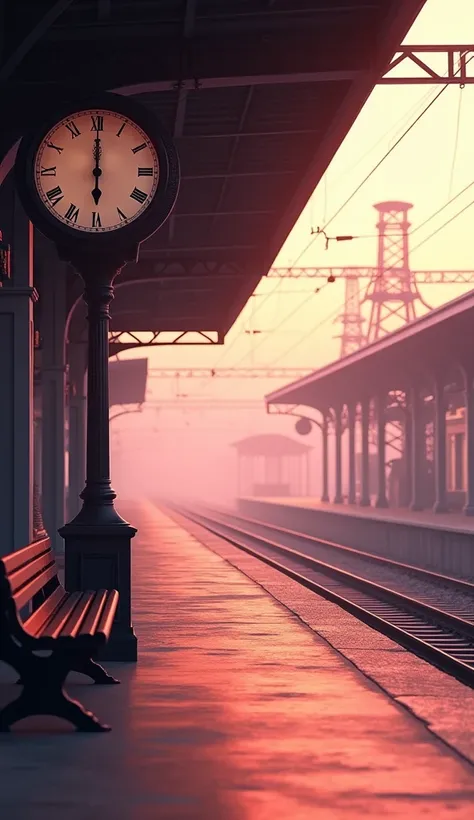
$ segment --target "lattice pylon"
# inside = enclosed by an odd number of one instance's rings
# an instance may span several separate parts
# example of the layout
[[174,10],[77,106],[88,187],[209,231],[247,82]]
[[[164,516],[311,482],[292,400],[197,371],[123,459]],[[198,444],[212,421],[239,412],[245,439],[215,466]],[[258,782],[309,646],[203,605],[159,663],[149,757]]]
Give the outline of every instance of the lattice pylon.
[[365,335],[363,331],[363,324],[366,320],[362,317],[361,308],[361,294],[360,281],[356,271],[352,276],[349,269],[345,274],[345,296],[344,311],[333,322],[342,324],[342,332],[336,338],[341,338],[341,357],[346,356],[360,349],[365,344]]
[[387,201],[374,205],[380,216],[377,224],[378,240],[377,265],[366,292],[364,300],[372,303],[366,341],[370,343],[416,318],[416,303],[425,304],[418,290],[409,262],[409,232],[410,224],[407,212],[413,207],[411,203],[399,201]]

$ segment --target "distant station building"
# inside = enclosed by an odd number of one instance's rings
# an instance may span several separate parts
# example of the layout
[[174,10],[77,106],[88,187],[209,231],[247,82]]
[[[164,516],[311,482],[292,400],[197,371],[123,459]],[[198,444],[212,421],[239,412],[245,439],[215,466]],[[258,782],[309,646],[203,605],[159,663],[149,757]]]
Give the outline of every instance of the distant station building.
[[296,497],[309,495],[310,459],[311,446],[304,444],[284,435],[274,434],[264,434],[244,438],[231,445],[237,450],[237,497],[247,496],[258,497]]

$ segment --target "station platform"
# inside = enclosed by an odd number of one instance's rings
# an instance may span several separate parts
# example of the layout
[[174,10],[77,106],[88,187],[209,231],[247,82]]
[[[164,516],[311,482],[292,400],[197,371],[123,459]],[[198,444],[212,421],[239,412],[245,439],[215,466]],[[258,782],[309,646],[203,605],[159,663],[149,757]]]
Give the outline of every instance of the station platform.
[[445,530],[470,534],[474,533],[474,517],[465,515],[461,512],[436,513],[432,510],[413,511],[407,508],[377,508],[373,505],[369,507],[361,507],[355,504],[323,502],[315,497],[291,497],[273,498],[242,498],[242,502],[251,501],[257,501],[275,505],[310,509],[344,515],[373,519],[396,524],[408,524],[412,526]]
[[[80,735],[58,719],[26,719],[9,735],[0,735],[0,815],[7,820],[93,820],[109,816],[115,820],[285,820],[368,818],[471,818],[474,795],[474,737],[465,718],[474,707],[474,692],[413,656],[335,606],[199,527],[146,502],[120,505],[120,512],[139,528],[133,543],[133,588],[134,624],[139,640],[138,664],[107,664],[122,681],[120,687],[101,688],[72,677],[67,689],[113,727],[108,735]],[[1,668],[0,705],[10,699],[15,688],[5,668]]]
[[467,578],[474,578],[474,551],[473,547],[474,517],[466,516],[461,513],[436,513],[431,510],[413,511],[406,509],[363,507],[356,505],[327,503],[311,497],[287,497],[283,498],[243,497],[236,500],[237,509],[244,514],[319,537],[423,567]]

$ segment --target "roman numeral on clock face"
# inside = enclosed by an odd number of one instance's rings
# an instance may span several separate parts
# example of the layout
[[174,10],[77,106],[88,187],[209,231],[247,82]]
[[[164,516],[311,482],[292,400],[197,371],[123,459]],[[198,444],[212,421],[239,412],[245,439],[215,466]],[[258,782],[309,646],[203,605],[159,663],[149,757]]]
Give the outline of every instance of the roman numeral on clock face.
[[147,194],[139,189],[135,187],[131,194],[130,195],[131,198],[137,201],[141,204],[143,204],[147,198]]
[[103,131],[103,116],[99,115],[95,116],[91,116],[92,124],[91,131],[97,131],[95,132]]
[[125,221],[127,218],[125,214],[118,208],[117,207],[117,211],[119,216],[120,221]]
[[92,212],[92,227],[102,227],[101,223],[100,214],[97,212]]
[[145,168],[139,167],[138,170],[138,176],[152,176],[153,174],[153,168]]
[[134,154],[146,148],[146,143],[143,143],[131,149]]
[[61,147],[57,146],[51,142],[47,142],[46,145],[47,147],[56,150],[60,155],[64,149]]
[[56,176],[56,166],[55,166],[48,168],[41,166],[41,170],[40,172],[41,176]]
[[81,132],[79,130],[74,122],[71,122],[66,124],[66,128],[68,129],[71,134],[72,138],[73,139],[80,135]]
[[48,199],[54,207],[64,198],[61,188],[58,186],[45,193]]
[[71,221],[77,222],[78,215],[79,213],[79,209],[75,205],[71,203],[68,209],[65,214],[65,218]]

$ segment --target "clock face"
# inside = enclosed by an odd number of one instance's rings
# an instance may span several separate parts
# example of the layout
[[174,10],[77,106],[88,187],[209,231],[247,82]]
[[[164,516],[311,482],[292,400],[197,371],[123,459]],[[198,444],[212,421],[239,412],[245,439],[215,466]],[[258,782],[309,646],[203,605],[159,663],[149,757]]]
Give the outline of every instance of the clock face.
[[36,189],[44,205],[54,217],[72,229],[92,234],[113,231],[124,227],[141,215],[152,202],[157,189],[160,169],[157,153],[151,141],[141,128],[125,116],[111,111],[90,109],[73,114],[55,125],[42,141],[35,155],[34,165]]

